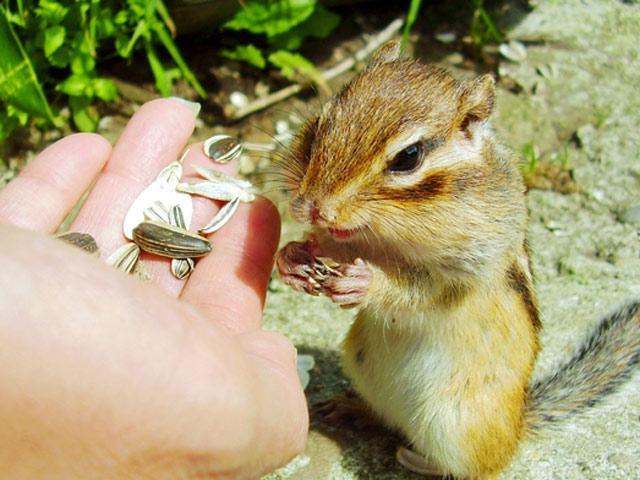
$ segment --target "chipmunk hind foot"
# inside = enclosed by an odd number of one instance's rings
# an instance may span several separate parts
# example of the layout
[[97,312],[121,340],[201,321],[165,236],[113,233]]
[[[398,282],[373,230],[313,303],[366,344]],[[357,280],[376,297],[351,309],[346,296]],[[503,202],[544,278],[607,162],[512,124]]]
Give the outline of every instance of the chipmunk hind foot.
[[400,465],[413,472],[423,476],[440,478],[444,475],[439,472],[437,468],[430,464],[426,458],[413,450],[400,446],[396,451],[396,459]]

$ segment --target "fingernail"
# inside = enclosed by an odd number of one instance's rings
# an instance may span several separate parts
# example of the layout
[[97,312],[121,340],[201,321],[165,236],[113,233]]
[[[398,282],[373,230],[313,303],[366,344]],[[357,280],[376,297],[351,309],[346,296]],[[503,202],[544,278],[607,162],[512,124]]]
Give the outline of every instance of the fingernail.
[[187,108],[193,113],[194,117],[197,117],[201,108],[201,104],[197,102],[195,102],[189,101],[180,97],[174,96],[169,97],[169,98],[179,103]]

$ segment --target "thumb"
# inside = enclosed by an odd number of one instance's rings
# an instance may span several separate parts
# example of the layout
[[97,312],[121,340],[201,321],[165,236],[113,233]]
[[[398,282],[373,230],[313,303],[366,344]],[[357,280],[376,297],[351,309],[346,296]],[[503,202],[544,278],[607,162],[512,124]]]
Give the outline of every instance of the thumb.
[[296,361],[297,354],[295,348],[288,338],[276,332],[258,330],[244,333],[236,337],[241,346],[255,362],[256,372],[256,389],[260,398],[256,399],[255,405],[258,410],[256,431],[257,445],[262,451],[256,453],[267,471],[284,464],[303,450],[307,437],[309,420],[306,399],[297,374]]

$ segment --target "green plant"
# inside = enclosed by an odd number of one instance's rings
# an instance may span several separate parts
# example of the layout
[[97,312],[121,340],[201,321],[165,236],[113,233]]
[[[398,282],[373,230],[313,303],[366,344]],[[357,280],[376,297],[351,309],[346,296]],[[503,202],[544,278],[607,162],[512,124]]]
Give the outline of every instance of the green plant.
[[411,0],[405,23],[403,30],[402,42],[403,46],[407,43],[410,32],[417,19],[418,14],[423,0]]
[[570,152],[569,147],[566,143],[562,148],[562,149],[554,153],[551,158],[554,161],[558,163],[563,170],[568,170],[570,161]]
[[[162,0],[129,0],[125,2],[90,0],[4,0],[0,10],[0,47],[4,53],[7,49],[13,53],[0,59],[0,101],[5,107],[0,117],[3,127],[0,131],[0,141],[16,124],[25,124],[30,116],[38,122],[59,123],[60,119],[54,115],[45,95],[53,99],[56,92],[66,97],[76,127],[89,132],[97,127],[98,116],[93,104],[96,99],[111,101],[117,97],[117,90],[113,80],[99,76],[97,64],[100,59],[115,55],[130,60],[136,50],[144,49],[158,89],[163,96],[170,94],[172,81],[182,76],[203,97],[205,92],[185,62],[172,38],[173,24]],[[158,47],[164,48],[178,68],[167,68],[162,62],[157,52]]]
[[524,144],[522,148],[522,154],[525,162],[523,166],[523,172],[526,176],[530,176],[534,174],[537,170],[540,158],[539,151],[537,147],[534,142],[529,142]]
[[472,20],[470,30],[470,34],[473,41],[477,47],[481,47],[489,43],[499,43],[503,41],[504,36],[498,28],[490,15],[484,5],[484,0],[472,0],[471,3],[473,10]]
[[258,36],[264,46],[261,48],[252,43],[237,46],[231,50],[224,50],[222,53],[225,57],[246,62],[262,70],[268,63],[278,68],[285,77],[290,78],[301,76],[316,82],[322,78],[313,63],[295,51],[299,49],[306,38],[325,38],[336,28],[340,21],[339,16],[323,7],[315,0],[248,0],[243,6],[230,20],[225,23],[224,28],[236,31],[246,31]]

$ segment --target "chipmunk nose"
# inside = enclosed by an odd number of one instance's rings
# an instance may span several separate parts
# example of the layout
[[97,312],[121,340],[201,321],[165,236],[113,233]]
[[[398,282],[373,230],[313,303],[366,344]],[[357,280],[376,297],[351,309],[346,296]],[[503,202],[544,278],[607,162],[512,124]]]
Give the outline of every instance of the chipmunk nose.
[[312,204],[309,214],[310,218],[310,222],[315,225],[321,217],[321,214],[319,209],[316,204]]
[[322,223],[326,224],[335,221],[336,214],[325,206],[321,207],[319,206],[317,201],[313,201],[310,205],[309,210],[309,218],[311,223],[315,225]]

